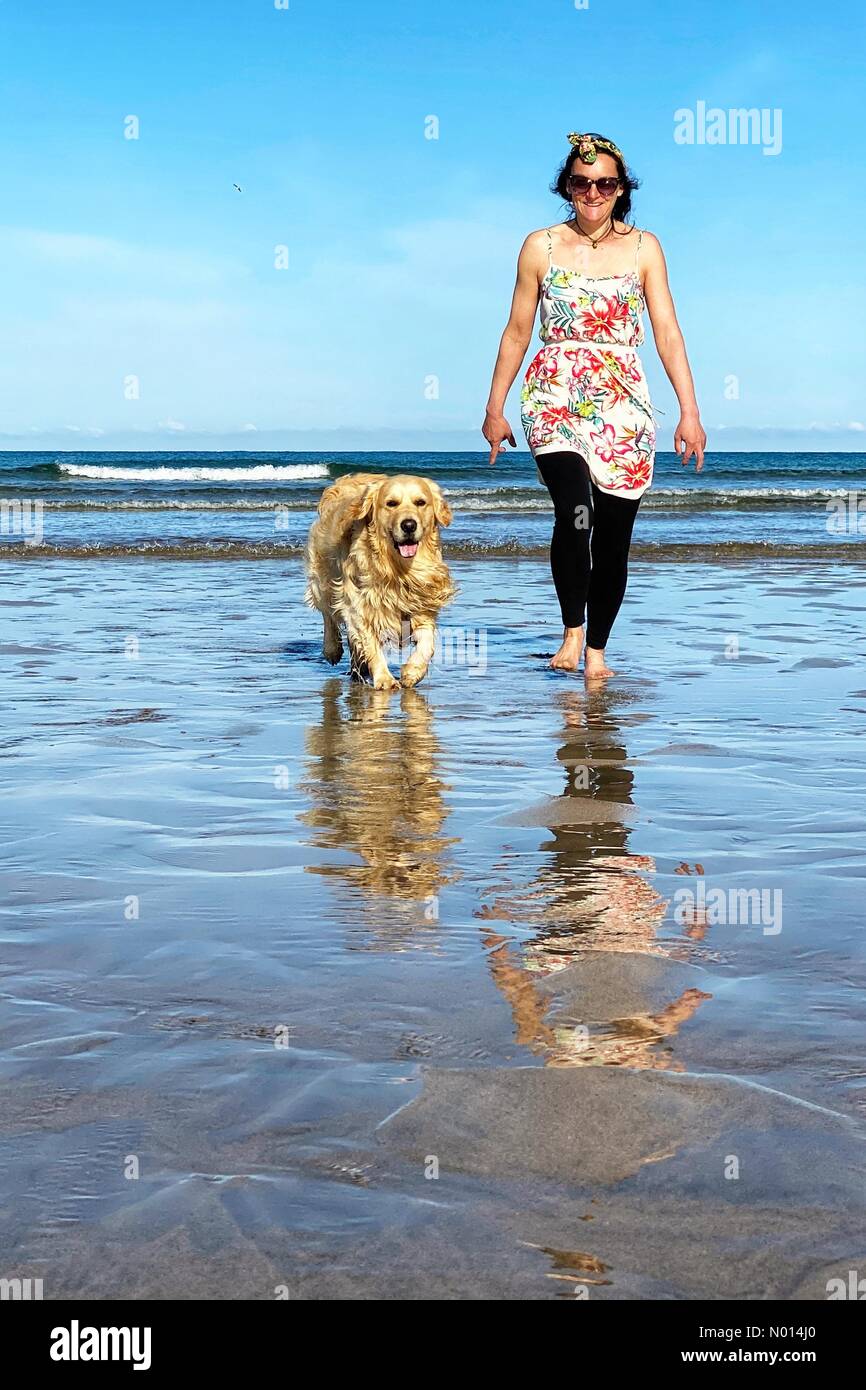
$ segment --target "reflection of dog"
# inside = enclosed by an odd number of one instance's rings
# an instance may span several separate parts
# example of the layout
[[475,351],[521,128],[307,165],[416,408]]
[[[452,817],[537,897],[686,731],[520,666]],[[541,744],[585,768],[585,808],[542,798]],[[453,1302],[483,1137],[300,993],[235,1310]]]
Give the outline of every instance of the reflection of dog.
[[[420,692],[404,690],[397,710],[390,697],[354,683],[347,689],[337,679],[324,682],[322,719],[306,731],[307,766],[300,787],[311,803],[300,819],[314,831],[313,844],[341,854],[307,869],[360,890],[363,897],[390,899],[386,920],[394,927],[403,926],[393,909],[409,909],[412,923],[436,920],[429,914],[430,902],[449,879],[443,861],[453,841],[441,833],[448,809],[444,796],[446,788],[438,773],[439,751],[431,711]],[[360,860],[355,864],[345,863],[346,850]]]
[[382,646],[389,641],[400,641],[406,619],[416,648],[401,670],[402,685],[413,686],[425,676],[435,645],[435,625],[439,610],[456,592],[440,550],[439,527],[449,525],[452,514],[438,486],[425,478],[361,473],[343,477],[323,492],[307,544],[306,563],[308,579],[305,600],[322,613],[324,621],[323,654],[334,665],[343,654],[340,623],[346,626],[353,672],[370,674],[375,689],[395,689],[400,685],[388,668]]

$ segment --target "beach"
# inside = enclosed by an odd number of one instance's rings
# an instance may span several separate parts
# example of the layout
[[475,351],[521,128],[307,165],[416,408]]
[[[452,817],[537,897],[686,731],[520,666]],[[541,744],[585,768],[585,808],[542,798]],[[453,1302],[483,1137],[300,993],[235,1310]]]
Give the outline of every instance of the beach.
[[[157,478],[195,463],[143,458],[139,478],[23,470],[6,475],[6,496],[45,499],[42,545],[10,544],[0,569],[3,656],[2,1165],[1,1241],[5,1275],[43,1279],[45,1299],[826,1299],[829,1281],[865,1267],[866,1073],[862,884],[866,870],[866,803],[859,750],[866,721],[865,587],[856,532],[827,533],[826,499],[849,493],[864,463],[778,463],[778,478],[725,477],[725,458],[701,482],[717,496],[694,500],[695,475],[677,474],[637,532],[628,594],[607,654],[617,676],[596,688],[547,666],[561,634],[545,553],[550,520],[542,491],[506,471],[454,480],[463,464],[410,459],[414,471],[444,474],[457,515],[446,538],[459,596],[446,610],[431,674],[415,691],[375,692],[322,663],[319,616],[303,606],[301,546],[315,497],[335,467],[314,459],[302,475],[218,478]],[[94,458],[76,468],[129,468]]]

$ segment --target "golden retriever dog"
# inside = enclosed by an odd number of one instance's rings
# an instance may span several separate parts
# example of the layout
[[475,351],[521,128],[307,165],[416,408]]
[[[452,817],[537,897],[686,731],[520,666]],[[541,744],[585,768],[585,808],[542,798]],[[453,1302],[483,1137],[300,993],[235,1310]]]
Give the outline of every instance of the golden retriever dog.
[[[311,527],[306,550],[306,602],[323,614],[323,656],[335,665],[344,653],[340,626],[346,626],[353,674],[369,676],[375,689],[391,690],[416,685],[425,675],[434,652],[437,613],[457,592],[440,550],[439,527],[448,525],[453,517],[437,483],[415,476],[359,473],[345,476],[324,490],[318,506],[318,517]],[[383,649],[388,642],[401,643],[410,634],[415,648],[403,666],[399,683],[389,669]]]

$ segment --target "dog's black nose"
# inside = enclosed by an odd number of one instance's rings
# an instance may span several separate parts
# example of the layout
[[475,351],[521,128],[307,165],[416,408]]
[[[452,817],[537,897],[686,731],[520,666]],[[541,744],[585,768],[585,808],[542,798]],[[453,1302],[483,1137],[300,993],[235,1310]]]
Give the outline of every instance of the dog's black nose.
[[400,523],[402,531],[408,535],[413,535],[417,529],[417,520],[410,518],[405,518]]

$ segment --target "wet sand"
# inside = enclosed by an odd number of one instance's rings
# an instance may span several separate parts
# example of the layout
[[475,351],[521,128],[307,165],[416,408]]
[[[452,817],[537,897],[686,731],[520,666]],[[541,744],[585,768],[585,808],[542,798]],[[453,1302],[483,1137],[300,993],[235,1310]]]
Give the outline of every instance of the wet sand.
[[827,1280],[864,1267],[866,1065],[862,899],[866,841],[860,747],[866,714],[863,623],[866,584],[848,564],[637,565],[609,657],[620,674],[599,690],[545,667],[558,638],[546,566],[533,560],[455,563],[461,594],[447,614],[442,656],[421,688],[391,696],[354,686],[319,661],[317,617],[302,608],[297,561],[150,563],[104,560],[8,565],[0,577],[4,665],[3,842],[1,1275],[42,1277],[46,1297],[271,1299],[283,1286],[292,1298],[825,1298]]

